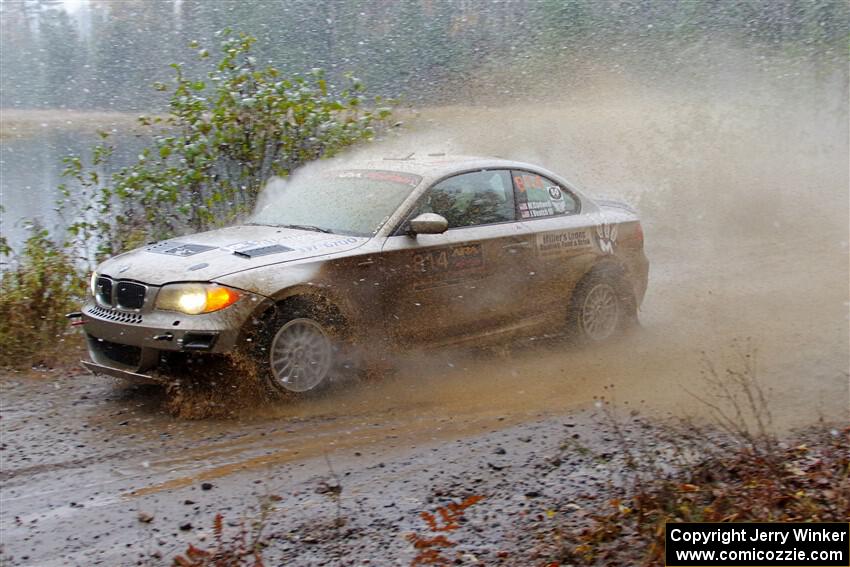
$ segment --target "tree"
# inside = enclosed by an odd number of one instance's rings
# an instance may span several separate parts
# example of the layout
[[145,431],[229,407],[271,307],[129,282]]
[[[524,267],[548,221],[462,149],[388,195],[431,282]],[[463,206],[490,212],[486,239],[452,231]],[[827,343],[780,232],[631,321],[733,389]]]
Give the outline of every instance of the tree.
[[77,106],[82,80],[82,70],[85,54],[79,39],[77,31],[64,10],[56,8],[43,9],[39,12],[38,25],[38,41],[42,72],[40,77],[38,99],[41,105],[50,108],[64,108]]
[[[105,133],[88,166],[79,156],[67,156],[65,176],[75,179],[83,194],[74,194],[63,185],[64,209],[75,219],[70,228],[80,255],[92,261],[148,240],[165,238],[189,229],[202,230],[230,222],[253,208],[261,188],[271,176],[285,176],[303,163],[332,155],[353,144],[372,138],[390,116],[389,107],[366,108],[363,84],[351,77],[348,88],[335,93],[320,69],[286,78],[273,66],[259,67],[252,51],[255,37],[226,30],[219,34],[221,58],[206,80],[188,77],[182,64],[171,64],[175,74],[172,84],[158,83],[155,89],[171,93],[166,117],[140,117],[140,124],[151,134],[151,145],[142,150],[137,162],[110,175],[105,172],[113,151]],[[210,51],[194,43],[199,59],[209,59]],[[375,106],[383,102],[376,97]]]

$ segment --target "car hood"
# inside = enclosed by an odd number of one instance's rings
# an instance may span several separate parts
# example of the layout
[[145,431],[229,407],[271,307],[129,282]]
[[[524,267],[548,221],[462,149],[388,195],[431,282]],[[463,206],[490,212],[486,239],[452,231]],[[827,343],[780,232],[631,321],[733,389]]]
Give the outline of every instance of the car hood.
[[104,262],[98,268],[98,273],[115,278],[132,280],[154,285],[184,281],[211,281],[226,275],[268,265],[294,261],[352,250],[366,243],[370,238],[323,233],[315,231],[254,225],[239,225],[212,231],[185,236],[156,243],[119,255]]

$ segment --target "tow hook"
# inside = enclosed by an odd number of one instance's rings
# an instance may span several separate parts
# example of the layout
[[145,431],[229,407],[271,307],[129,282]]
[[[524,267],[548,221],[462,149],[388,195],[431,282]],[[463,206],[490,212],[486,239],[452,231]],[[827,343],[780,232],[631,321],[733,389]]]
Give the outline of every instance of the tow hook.
[[69,319],[71,326],[79,326],[84,324],[84,319],[83,313],[78,311],[79,312],[72,312],[65,315],[67,319]]

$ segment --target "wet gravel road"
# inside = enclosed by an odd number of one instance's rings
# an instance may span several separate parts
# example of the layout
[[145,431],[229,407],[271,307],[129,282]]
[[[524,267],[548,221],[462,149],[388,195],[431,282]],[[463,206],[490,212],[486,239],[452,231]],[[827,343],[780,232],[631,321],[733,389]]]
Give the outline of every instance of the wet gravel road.
[[[518,545],[516,523],[520,518],[534,520],[557,497],[591,498],[604,475],[577,455],[554,466],[552,459],[567,436],[600,445],[601,430],[586,413],[560,418],[523,415],[524,424],[516,425],[519,416],[484,415],[458,420],[429,416],[424,424],[388,415],[378,422],[329,416],[194,423],[174,421],[156,411],[156,393],[143,388],[122,389],[85,375],[65,375],[7,380],[4,387],[3,496],[3,556],[10,565],[99,565],[166,564],[189,543],[209,541],[215,513],[223,514],[228,530],[235,530],[241,518],[259,517],[258,504],[272,495],[276,511],[270,515],[267,531],[272,544],[266,554],[273,564],[408,564],[415,552],[403,536],[412,531],[425,531],[419,513],[472,494],[487,495],[458,537],[466,542],[469,561],[507,559],[504,550]],[[320,488],[342,485],[339,512],[334,498]],[[343,527],[334,526],[338,515],[346,521]]]

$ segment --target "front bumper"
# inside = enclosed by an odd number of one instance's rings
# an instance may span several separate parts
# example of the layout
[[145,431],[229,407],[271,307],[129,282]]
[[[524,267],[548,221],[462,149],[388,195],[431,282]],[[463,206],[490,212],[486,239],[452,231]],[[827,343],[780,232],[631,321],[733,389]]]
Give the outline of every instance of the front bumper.
[[225,353],[232,351],[242,335],[243,327],[266,300],[260,296],[245,294],[236,304],[217,312],[198,315],[185,315],[180,313],[152,310],[127,311],[103,307],[90,298],[82,310],[83,327],[87,337],[88,349],[92,364],[85,366],[95,372],[114,375],[105,369],[123,373],[121,377],[137,379],[143,373],[158,366],[162,353],[173,352],[187,352]]

